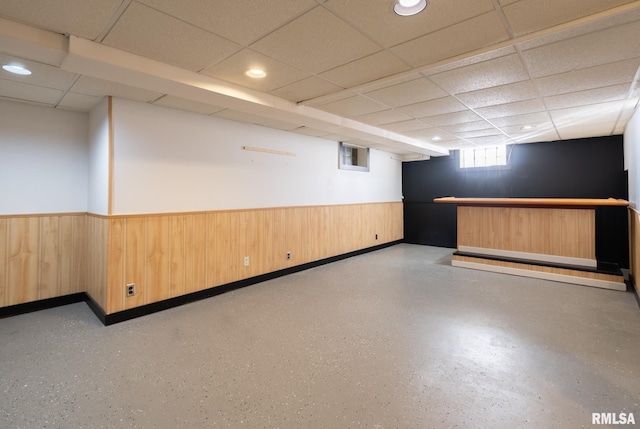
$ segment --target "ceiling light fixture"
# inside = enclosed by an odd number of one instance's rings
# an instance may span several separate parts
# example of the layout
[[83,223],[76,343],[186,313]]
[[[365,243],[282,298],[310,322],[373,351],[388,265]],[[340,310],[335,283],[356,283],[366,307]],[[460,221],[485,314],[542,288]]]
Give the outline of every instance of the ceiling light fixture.
[[261,69],[253,68],[246,71],[245,74],[249,77],[253,78],[257,78],[257,79],[266,77],[266,72]]
[[530,130],[534,128],[532,125],[525,125],[521,127],[521,130]]
[[414,15],[420,12],[426,8],[427,4],[427,0],[397,0],[394,6],[394,12],[401,16],[409,16]]
[[432,141],[438,141],[442,140],[442,137],[438,136],[434,136],[432,139]]
[[31,75],[32,73],[31,71],[24,67],[16,64],[10,64],[8,65],[3,65],[2,68],[6,71],[14,74],[25,75]]

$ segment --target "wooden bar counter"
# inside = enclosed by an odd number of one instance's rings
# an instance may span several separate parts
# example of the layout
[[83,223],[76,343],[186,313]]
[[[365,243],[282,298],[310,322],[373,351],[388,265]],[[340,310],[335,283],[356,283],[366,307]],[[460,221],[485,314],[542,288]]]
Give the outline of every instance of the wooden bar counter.
[[456,266],[545,279],[617,290],[627,290],[621,271],[617,266],[597,261],[595,239],[595,209],[599,206],[628,206],[628,201],[611,199],[501,198],[464,198],[447,197],[433,199],[437,203],[457,204],[457,251],[453,256],[452,265]]

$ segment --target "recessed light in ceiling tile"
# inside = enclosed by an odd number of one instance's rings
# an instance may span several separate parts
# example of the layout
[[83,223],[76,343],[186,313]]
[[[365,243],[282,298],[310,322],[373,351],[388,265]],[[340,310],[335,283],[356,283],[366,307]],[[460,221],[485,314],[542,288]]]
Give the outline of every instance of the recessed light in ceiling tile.
[[409,16],[414,15],[420,12],[426,8],[427,4],[427,0],[396,0],[394,7],[394,12],[401,16]]
[[442,140],[442,137],[438,136],[434,136],[433,138],[432,136],[432,141],[438,141]]
[[32,73],[31,71],[24,67],[20,65],[16,64],[10,64],[6,65],[1,66],[5,71],[16,74],[23,75],[31,75]]
[[521,127],[521,130],[530,130],[534,128],[534,126],[530,125],[525,125]]
[[259,79],[266,77],[267,75],[265,71],[261,69],[257,68],[252,68],[248,70],[244,73],[249,77]]

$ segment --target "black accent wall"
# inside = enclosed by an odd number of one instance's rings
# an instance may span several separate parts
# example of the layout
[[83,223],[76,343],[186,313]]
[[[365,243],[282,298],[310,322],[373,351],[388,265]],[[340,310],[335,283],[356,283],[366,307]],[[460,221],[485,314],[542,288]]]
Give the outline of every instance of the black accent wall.
[[[404,242],[454,248],[457,246],[456,226],[457,218],[455,204],[433,204],[434,198],[447,196],[497,198],[612,198],[628,199],[627,173],[624,169],[623,139],[620,135],[606,137],[514,145],[508,147],[508,167],[502,168],[459,169],[458,151],[453,151],[449,157],[436,157],[425,161],[403,162],[402,176],[404,203]],[[617,263],[621,268],[629,268],[627,208],[599,208],[596,212],[596,253],[598,260]]]

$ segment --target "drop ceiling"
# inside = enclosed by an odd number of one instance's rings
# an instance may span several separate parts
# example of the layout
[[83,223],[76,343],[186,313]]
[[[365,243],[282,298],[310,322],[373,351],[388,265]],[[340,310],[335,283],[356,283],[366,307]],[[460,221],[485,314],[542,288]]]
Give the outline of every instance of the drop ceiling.
[[[417,16],[403,17],[393,14],[393,0],[215,0],[57,0],[0,0],[0,63],[19,62],[33,70],[32,76],[17,76],[0,69],[0,98],[86,112],[108,95],[310,135],[388,150],[408,158],[445,155],[449,150],[495,144],[522,143],[621,134],[638,104],[640,67],[640,0],[429,0],[427,8]],[[243,74],[249,67],[262,67],[268,74],[265,79],[254,80]]]

